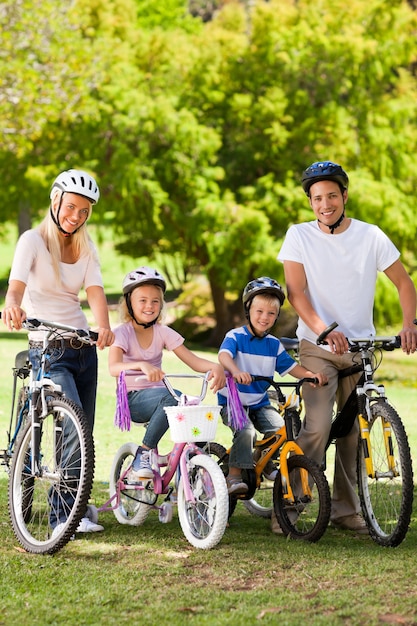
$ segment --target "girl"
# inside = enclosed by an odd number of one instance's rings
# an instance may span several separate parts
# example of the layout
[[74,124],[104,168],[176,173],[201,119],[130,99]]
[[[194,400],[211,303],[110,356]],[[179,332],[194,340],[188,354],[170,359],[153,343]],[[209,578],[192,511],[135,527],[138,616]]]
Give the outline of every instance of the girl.
[[162,381],[165,374],[161,367],[164,348],[171,350],[194,371],[202,373],[210,372],[211,388],[215,393],[225,385],[225,374],[221,365],[199,357],[184,346],[184,338],[173,329],[161,323],[161,315],[164,303],[166,283],[161,274],[154,269],[142,266],[127,274],[123,281],[123,297],[119,306],[123,323],[115,329],[115,340],[109,352],[109,370],[111,375],[117,377],[124,371],[128,396],[128,403],[132,421],[139,423],[148,423],[144,438],[138,450],[127,479],[133,483],[153,477],[150,461],[149,450],[154,449],[168,428],[168,423],[164,407],[177,405],[176,401],[167,389]]

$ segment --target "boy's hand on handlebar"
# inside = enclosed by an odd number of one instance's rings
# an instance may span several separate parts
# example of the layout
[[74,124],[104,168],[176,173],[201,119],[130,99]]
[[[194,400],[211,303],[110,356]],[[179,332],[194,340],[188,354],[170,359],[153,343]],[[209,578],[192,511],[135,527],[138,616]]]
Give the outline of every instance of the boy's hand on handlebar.
[[22,327],[22,323],[26,318],[26,314],[24,310],[20,306],[16,305],[12,305],[4,308],[2,312],[2,318],[5,325],[9,331],[16,330],[20,330]]
[[317,384],[313,383],[308,383],[313,387],[319,387],[327,385],[328,381],[328,379],[327,375],[321,372],[317,373],[313,373],[309,371],[305,374],[306,379],[307,378],[315,378],[319,381],[318,382]]
[[207,379],[208,381],[212,381],[210,385],[210,389],[215,393],[226,386],[226,381],[225,372],[223,368],[220,364],[213,363],[210,373]]
[[253,378],[252,374],[242,371],[238,370],[232,373],[232,375],[234,380],[238,383],[244,385],[249,385],[253,382]]
[[403,327],[399,334],[401,341],[401,348],[406,354],[410,354],[416,352],[417,348],[417,327],[414,325],[407,327]]

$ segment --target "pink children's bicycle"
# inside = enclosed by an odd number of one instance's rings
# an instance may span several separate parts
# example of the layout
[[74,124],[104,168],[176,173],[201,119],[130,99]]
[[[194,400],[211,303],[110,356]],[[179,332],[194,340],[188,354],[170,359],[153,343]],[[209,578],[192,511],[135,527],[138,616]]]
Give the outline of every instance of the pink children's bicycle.
[[[173,517],[173,504],[177,504],[180,525],[187,540],[196,548],[209,549],[217,545],[223,536],[228,520],[229,499],[224,474],[214,459],[202,449],[205,443],[214,439],[219,415],[220,407],[201,405],[207,390],[207,375],[179,374],[164,377],[164,382],[170,392],[177,401],[179,405],[166,408],[170,428],[170,432],[174,445],[168,454],[162,455],[156,450],[151,452],[151,461],[154,477],[133,485],[127,482],[126,478],[136,453],[138,445],[132,442],[124,444],[117,452],[113,461],[110,477],[110,498],[99,510],[89,504],[89,516],[96,522],[100,511],[112,511],[119,523],[135,526],[142,525],[152,508],[158,510],[160,523],[169,523]],[[168,379],[173,378],[203,378],[200,396],[193,397],[177,394]],[[163,501],[159,506],[157,502],[160,496],[165,496]]]

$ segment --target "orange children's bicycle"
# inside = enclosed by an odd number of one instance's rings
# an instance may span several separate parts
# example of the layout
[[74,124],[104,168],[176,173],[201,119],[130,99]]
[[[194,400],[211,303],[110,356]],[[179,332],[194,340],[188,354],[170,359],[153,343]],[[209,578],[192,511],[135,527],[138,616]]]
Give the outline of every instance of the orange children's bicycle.
[[[229,516],[233,513],[238,500],[241,500],[251,513],[264,517],[271,517],[273,507],[284,534],[294,538],[316,542],[322,537],[328,525],[330,516],[330,493],[328,483],[323,471],[314,461],[306,456],[294,440],[294,429],[299,421],[301,388],[304,382],[319,382],[315,379],[306,378],[290,382],[277,382],[267,377],[253,376],[253,381],[266,381],[273,387],[278,399],[279,409],[284,419],[284,425],[272,435],[256,442],[254,456],[255,460],[253,469],[242,471],[242,478],[248,485],[248,492],[242,495],[229,495]],[[217,443],[209,443],[209,453],[216,458],[225,475],[228,474],[229,451]],[[267,480],[264,475],[265,466],[271,461],[275,461],[278,472],[274,482]],[[293,391],[286,397],[283,392],[286,387]]]

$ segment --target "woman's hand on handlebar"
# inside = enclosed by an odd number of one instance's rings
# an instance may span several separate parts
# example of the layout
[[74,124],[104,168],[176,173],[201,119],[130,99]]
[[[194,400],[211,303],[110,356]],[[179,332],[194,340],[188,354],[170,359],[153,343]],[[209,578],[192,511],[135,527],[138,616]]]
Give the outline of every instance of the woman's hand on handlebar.
[[3,321],[5,325],[9,331],[16,330],[21,330],[23,321],[26,319],[26,314],[24,310],[18,305],[9,305],[4,308],[1,315]]
[[97,330],[98,334],[98,338],[96,342],[97,347],[101,350],[112,345],[115,339],[114,334],[112,330],[107,328],[98,328]]

